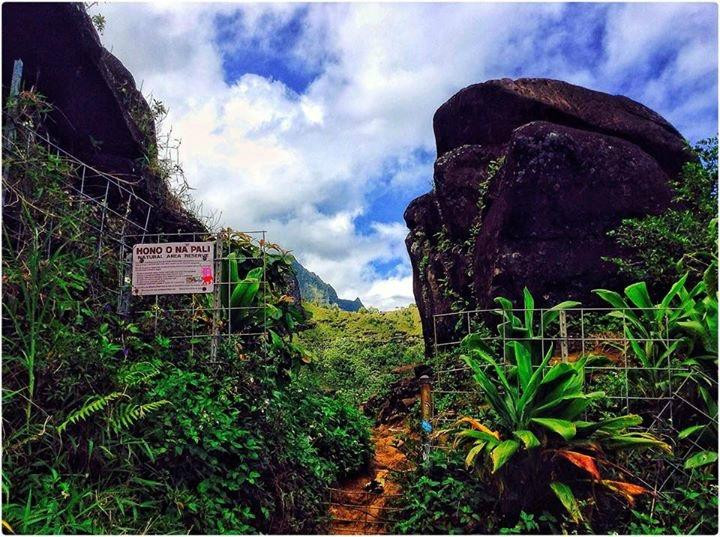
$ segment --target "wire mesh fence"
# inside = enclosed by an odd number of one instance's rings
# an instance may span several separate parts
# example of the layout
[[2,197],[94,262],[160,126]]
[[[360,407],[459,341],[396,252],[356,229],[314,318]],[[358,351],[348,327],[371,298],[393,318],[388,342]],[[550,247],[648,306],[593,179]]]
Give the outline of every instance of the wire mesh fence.
[[[43,221],[39,236],[46,246],[48,260],[60,241],[89,254],[92,245],[95,261],[89,268],[94,274],[94,290],[101,289],[109,295],[109,308],[114,303],[117,313],[129,320],[144,320],[143,326],[151,325],[152,336],[166,338],[172,344],[188,348],[191,356],[199,344],[214,360],[220,342],[232,336],[236,341],[251,338],[267,338],[268,284],[265,268],[268,264],[268,244],[266,231],[236,232],[232,231],[156,232],[148,227],[156,207],[138,193],[138,182],[132,178],[99,170],[59,146],[48,136],[24,123],[7,118],[13,128],[3,130],[3,157],[15,166],[56,166],[58,171],[53,177],[62,191],[60,196],[43,195],[41,199],[30,199],[26,193],[27,185],[3,168],[3,204],[5,225],[21,229],[27,227],[26,210],[32,214],[35,222]],[[162,244],[168,242],[200,242],[212,242],[214,253],[214,273],[213,292],[206,294],[132,296],[132,246],[141,243]],[[229,281],[227,266],[236,237],[242,237],[258,254],[252,255],[243,254],[242,261],[245,267],[263,267],[258,300],[251,305],[233,306],[229,303],[231,287],[237,282]],[[252,317],[252,322],[233,323],[233,319]],[[221,296],[226,297],[226,303],[222,303]]]
[[[433,315],[433,342],[434,356],[438,366],[433,369],[432,429],[436,431],[448,429],[463,415],[472,415],[485,404],[484,398],[473,379],[471,369],[460,359],[461,345],[464,338],[472,334],[475,341],[480,342],[495,356],[498,363],[507,370],[513,365],[508,362],[509,347],[514,341],[536,346],[542,357],[551,352],[550,364],[591,358],[585,368],[588,391],[602,391],[605,395],[595,403],[593,410],[616,415],[633,413],[643,416],[643,429],[668,439],[677,439],[680,432],[676,424],[692,416],[701,417],[712,425],[701,432],[709,436],[711,427],[717,430],[718,413],[701,408],[696,399],[698,383],[704,383],[711,393],[717,394],[718,374],[708,375],[689,365],[681,345],[683,338],[671,321],[681,310],[670,307],[634,308],[577,308],[564,309],[550,316],[552,322],[545,322],[550,309],[482,309]],[[650,490],[663,491],[667,483],[679,474],[690,481],[692,475],[682,467],[682,461],[695,450],[707,449],[701,445],[702,435],[694,438],[685,438],[675,459],[663,458],[663,470],[657,471],[653,482],[643,482]],[[628,318],[653,319],[653,326],[645,333],[629,330]],[[430,450],[452,450],[448,444],[436,439],[431,442]],[[526,323],[522,330],[515,330],[508,318],[513,314]],[[650,363],[640,357],[644,353],[657,358]],[[498,326],[494,332],[488,326]]]
[[[102,249],[103,241],[120,242],[124,234],[129,230],[133,233],[146,233],[153,208],[151,203],[135,192],[136,182],[127,178],[101,171],[76,157],[55,143],[48,136],[21,123],[15,123],[15,129],[23,136],[19,137],[4,134],[3,140],[6,153],[27,154],[31,144],[38,144],[44,147],[48,153],[63,161],[70,168],[65,186],[75,203],[97,207],[97,218],[87,219],[84,223],[98,235],[98,252]],[[111,217],[114,225],[109,226]]]
[[[268,300],[269,292],[267,276],[268,258],[267,232],[263,231],[232,232],[227,230],[218,232],[188,232],[127,234],[123,236],[119,246],[119,258],[122,264],[119,293],[118,309],[121,314],[151,319],[155,334],[165,337],[172,341],[184,341],[192,354],[199,344],[205,352],[209,350],[212,362],[216,355],[220,339],[235,338],[240,341],[245,338],[268,337]],[[179,295],[175,294],[139,296],[132,290],[133,248],[139,244],[196,243],[205,242],[211,244],[213,249],[213,279],[212,292],[205,294]],[[262,268],[258,294],[259,300],[250,305],[238,306],[232,303],[233,288],[238,282],[231,277],[231,263],[238,262],[234,238],[241,237],[245,243],[256,247],[257,255],[242,254],[241,260],[245,269]],[[181,329],[167,325],[166,320],[179,317],[184,318]],[[237,323],[235,319],[250,317],[252,321]]]

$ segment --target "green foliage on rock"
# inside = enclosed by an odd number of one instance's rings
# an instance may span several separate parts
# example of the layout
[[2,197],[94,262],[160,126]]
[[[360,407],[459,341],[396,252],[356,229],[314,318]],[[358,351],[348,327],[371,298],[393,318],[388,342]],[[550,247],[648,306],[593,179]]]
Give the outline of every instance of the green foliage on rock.
[[623,273],[633,280],[652,282],[653,287],[668,288],[681,276],[688,271],[692,285],[705,278],[709,281],[707,287],[717,289],[717,216],[718,146],[717,137],[701,141],[693,148],[698,160],[686,163],[679,177],[670,179],[674,193],[672,208],[659,215],[624,220],[620,226],[609,233],[628,252],[622,257],[612,259]]

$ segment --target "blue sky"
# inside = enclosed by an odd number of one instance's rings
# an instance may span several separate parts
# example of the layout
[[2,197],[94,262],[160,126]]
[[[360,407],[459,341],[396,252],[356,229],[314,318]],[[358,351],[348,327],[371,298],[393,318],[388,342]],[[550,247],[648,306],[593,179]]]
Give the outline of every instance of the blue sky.
[[401,215],[410,200],[430,189],[435,151],[431,120],[435,110],[463,86],[493,78],[530,76],[556,78],[606,92],[624,94],[658,111],[692,141],[717,133],[717,5],[710,4],[293,4],[108,4],[98,7],[108,19],[103,41],[131,70],[145,92],[164,101],[172,110],[164,127],[182,140],[181,155],[188,180],[206,209],[221,211],[221,224],[239,229],[267,228],[273,240],[291,248],[303,263],[333,285],[343,297],[360,296],[365,303],[387,309],[412,302],[410,266],[403,242],[407,232]]

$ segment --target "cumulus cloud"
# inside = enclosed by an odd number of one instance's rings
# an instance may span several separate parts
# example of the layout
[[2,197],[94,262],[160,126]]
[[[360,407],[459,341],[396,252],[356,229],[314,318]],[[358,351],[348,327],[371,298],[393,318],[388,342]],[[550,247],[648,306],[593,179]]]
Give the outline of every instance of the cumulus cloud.
[[[206,207],[222,211],[222,223],[240,229],[268,229],[271,239],[293,249],[301,261],[347,297],[360,296],[366,304],[386,308],[412,303],[412,282],[403,240],[407,231],[401,219],[403,205],[430,183],[434,150],[432,115],[439,105],[462,87],[488,78],[544,75],[635,98],[662,113],[691,139],[716,132],[717,52],[717,6],[680,4],[582,5],[544,4],[106,4],[101,9],[108,20],[103,41],[133,72],[145,91],[169,104],[172,132],[183,140],[181,153],[187,178]],[[399,200],[391,215],[378,216],[373,208],[373,197],[384,192]],[[241,73],[227,61],[247,51],[263,59],[263,70],[246,65]],[[300,73],[292,82],[280,75],[287,72]]]

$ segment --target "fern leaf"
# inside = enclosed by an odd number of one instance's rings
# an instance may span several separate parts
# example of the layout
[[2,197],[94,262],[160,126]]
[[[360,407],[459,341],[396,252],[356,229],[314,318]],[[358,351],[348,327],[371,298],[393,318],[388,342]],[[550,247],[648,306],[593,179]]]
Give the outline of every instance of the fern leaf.
[[68,425],[75,424],[82,421],[86,421],[91,416],[101,411],[108,406],[110,402],[124,395],[122,392],[113,392],[104,396],[92,396],[86,400],[81,408],[71,413],[57,429],[58,433],[64,432]]

